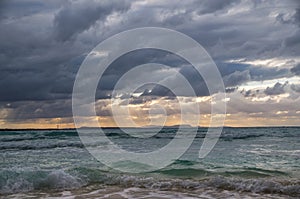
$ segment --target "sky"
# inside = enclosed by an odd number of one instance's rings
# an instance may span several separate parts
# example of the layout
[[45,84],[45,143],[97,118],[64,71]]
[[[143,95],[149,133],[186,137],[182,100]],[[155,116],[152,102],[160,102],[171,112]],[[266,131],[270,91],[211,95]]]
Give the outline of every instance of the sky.
[[[216,64],[223,79],[226,90],[227,108],[225,126],[299,126],[300,122],[300,3],[296,0],[222,0],[184,0],[137,0],[133,1],[121,0],[53,0],[49,1],[35,0],[1,0],[0,5],[0,128],[57,128],[69,128],[74,127],[72,111],[72,92],[75,78],[81,64],[91,50],[101,42],[117,33],[134,28],[149,27],[162,27],[182,32],[195,40],[204,47]],[[168,81],[175,84],[177,82],[175,72],[183,75],[195,90],[196,96],[175,96],[169,89],[159,85],[142,85],[132,94],[121,96],[119,106],[122,107],[123,99],[129,102],[126,106],[129,110],[132,120],[140,126],[161,125],[164,120],[166,125],[191,124],[195,105],[199,105],[201,114],[198,123],[202,126],[209,125],[211,100],[215,93],[209,93],[206,85],[202,78],[189,63],[172,53],[151,49],[145,49],[126,54],[114,61],[100,79],[95,97],[96,117],[91,118],[87,116],[83,126],[93,126],[99,124],[103,126],[116,126],[111,109],[111,98],[114,87],[123,74],[138,65],[149,63],[160,63],[170,66],[169,71],[158,67],[152,70],[140,71],[139,76],[151,79]],[[185,102],[183,106],[192,115],[181,121],[178,99]],[[116,115],[126,121],[125,116]]]

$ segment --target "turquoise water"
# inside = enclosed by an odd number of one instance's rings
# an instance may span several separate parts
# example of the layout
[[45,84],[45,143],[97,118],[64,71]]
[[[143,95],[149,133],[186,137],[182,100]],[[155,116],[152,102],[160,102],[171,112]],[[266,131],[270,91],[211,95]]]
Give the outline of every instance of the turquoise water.
[[[147,173],[135,174],[121,173],[105,166],[92,157],[82,144],[76,130],[4,131],[0,131],[0,193],[3,198],[19,198],[34,197],[39,198],[46,197],[71,198],[76,196],[84,198],[108,198],[112,197],[121,198],[228,198],[246,197],[255,198],[300,198],[300,128],[277,127],[279,128],[225,128],[220,139],[211,153],[203,159],[198,159],[198,153],[207,129],[200,128],[194,142],[187,152],[178,160],[164,169]],[[163,146],[171,141],[176,133],[176,129],[164,129],[158,134],[146,139],[141,139],[129,137],[117,129],[105,129],[106,135],[115,143],[123,148],[142,152],[150,151]],[[138,133],[147,133],[146,129],[140,129]]]

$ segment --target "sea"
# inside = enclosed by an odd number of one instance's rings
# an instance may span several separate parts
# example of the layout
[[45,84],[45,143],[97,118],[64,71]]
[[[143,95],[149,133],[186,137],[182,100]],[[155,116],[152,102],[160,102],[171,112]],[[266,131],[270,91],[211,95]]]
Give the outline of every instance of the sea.
[[[144,173],[129,173],[118,171],[103,164],[91,155],[82,143],[76,129],[60,130],[0,130],[0,198],[79,198],[173,198],[300,198],[300,127],[284,127],[236,128],[224,127],[221,136],[211,152],[205,158],[199,158],[199,150],[208,128],[199,128],[194,141],[188,150],[178,159],[164,168]],[[145,151],[145,147],[151,150],[151,146],[163,146],[172,140],[178,129],[174,128],[162,128],[159,133],[142,139],[147,139],[147,144],[140,144],[136,146],[135,150]],[[126,135],[122,130],[115,128],[104,128],[105,134],[111,141],[128,148],[133,147],[132,143],[138,138]],[[141,134],[147,132],[144,128],[136,131]],[[96,131],[94,128],[88,131]]]

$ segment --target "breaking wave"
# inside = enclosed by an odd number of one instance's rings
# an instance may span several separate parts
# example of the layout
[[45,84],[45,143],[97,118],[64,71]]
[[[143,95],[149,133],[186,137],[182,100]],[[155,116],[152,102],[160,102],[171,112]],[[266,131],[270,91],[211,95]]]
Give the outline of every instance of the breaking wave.
[[[296,197],[300,197],[300,180],[292,179],[271,177],[265,178],[247,178],[239,177],[238,175],[229,177],[224,173],[214,174],[201,170],[189,170],[180,171],[179,169],[167,172],[161,172],[161,174],[166,174],[165,177],[158,177],[154,175],[132,175],[117,173],[111,173],[97,169],[85,168],[80,167],[71,169],[49,171],[43,170],[22,170],[18,171],[14,170],[2,170],[0,177],[0,194],[7,194],[23,192],[29,192],[35,190],[68,190],[79,188],[87,185],[94,184],[106,185],[108,186],[112,185],[126,188],[131,187],[144,188],[156,190],[176,190],[180,191],[212,188],[222,190],[231,190],[242,192],[248,192],[265,194],[281,194]],[[207,175],[203,175],[202,178],[194,178],[184,179],[179,177],[177,178],[168,178],[168,175],[172,175],[179,172],[189,173],[207,173]]]

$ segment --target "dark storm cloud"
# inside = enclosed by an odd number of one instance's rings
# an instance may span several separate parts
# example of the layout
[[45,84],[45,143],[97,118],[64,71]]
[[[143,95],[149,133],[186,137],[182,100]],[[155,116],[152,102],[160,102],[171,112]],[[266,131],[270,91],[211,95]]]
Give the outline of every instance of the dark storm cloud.
[[229,87],[225,89],[226,94],[227,93],[231,93],[237,90],[237,87]]
[[[97,2],[93,1],[88,3],[76,2],[71,3],[56,1],[51,4],[47,2],[28,1],[28,5],[33,4],[34,13],[25,3],[19,5],[19,10],[24,10],[26,16],[30,16],[36,14],[39,9],[42,13],[46,11],[50,13],[51,7],[54,12],[54,22],[50,20],[40,24],[35,24],[36,20],[32,17],[32,22],[29,21],[23,24],[13,23],[11,25],[1,24],[1,52],[0,59],[2,68],[10,68],[1,74],[5,77],[10,77],[10,81],[6,81],[3,85],[11,84],[11,92],[5,91],[6,86],[2,87],[2,100],[22,100],[22,96],[27,100],[43,99],[61,97],[69,97],[71,92],[75,74],[80,63],[73,64],[71,60],[89,51],[95,44],[84,46],[80,41],[66,42],[62,43],[53,41],[52,35],[46,31],[51,30],[52,22],[54,25],[54,30],[59,38],[63,40],[79,34],[90,28],[92,28],[96,21],[103,21],[107,16],[115,11],[120,12],[128,10],[128,13],[124,13],[124,26],[114,27],[113,25],[110,29],[125,29],[136,23],[134,26],[159,25],[167,23],[169,19],[173,19],[183,26],[178,28],[198,40],[208,48],[221,38],[223,42],[223,46],[229,43],[240,45],[241,41],[248,37],[250,38],[254,31],[249,28],[250,34],[246,33],[248,31],[247,27],[240,29],[239,21],[236,20],[230,21],[228,17],[223,19],[215,16],[213,21],[192,21],[190,12],[184,12],[183,16],[189,16],[181,21],[176,18],[181,14],[173,14],[180,6],[156,6],[146,5],[135,10],[131,11],[127,2],[116,3],[111,1],[101,1]],[[148,61],[163,63],[173,66],[179,66],[184,64],[177,59],[174,59],[170,56],[146,52],[132,56],[115,63],[117,65],[123,67],[110,67],[112,75],[108,72],[99,88],[105,90],[99,97],[107,97],[109,92],[113,87],[114,83],[123,72],[134,65],[150,62]],[[250,69],[239,66],[227,65],[225,68],[218,64],[223,76],[226,76],[237,71],[249,70],[253,79],[270,79],[275,77],[278,73],[283,74],[287,71],[277,71],[270,69]],[[206,1],[202,3],[192,1],[188,1],[182,4],[186,10],[194,11],[198,11],[202,9],[209,11],[219,10],[227,6],[222,3],[218,4],[214,1]],[[193,85],[199,95],[207,95],[208,93],[205,85],[200,77],[194,77],[194,71],[185,72],[186,69],[182,69],[182,74],[186,73]],[[157,17],[162,10],[172,13],[172,15],[164,20],[158,22]],[[18,7],[12,3],[10,3],[6,13]],[[238,49],[239,54],[242,52],[250,54],[246,46],[244,50]],[[230,56],[237,56],[238,52],[232,51]],[[256,49],[259,44],[256,44],[249,50]],[[35,76],[24,80],[25,76]],[[221,53],[225,54],[231,51],[226,50]],[[259,29],[264,30],[263,25]],[[42,28],[36,29],[37,25]],[[139,17],[142,13],[144,17]],[[258,28],[259,24],[254,24]],[[21,36],[26,34],[26,38]],[[98,12],[99,9],[104,12]],[[214,58],[220,59],[218,56]]]
[[250,80],[251,79],[250,74],[248,70],[247,70],[240,72],[241,71],[236,71],[233,73],[229,75],[224,77],[223,79],[225,86],[226,86],[230,87],[239,85]]
[[175,97],[175,94],[169,89],[165,87],[160,85],[156,85],[151,91],[152,92],[150,92],[146,90],[142,95],[143,96],[156,96],[165,97],[163,96]]
[[[285,38],[283,43],[288,49],[289,47],[289,51],[288,51],[290,55],[294,55],[299,56],[300,40],[300,32],[299,28],[295,31],[292,31],[292,34]],[[294,15],[290,21],[289,19],[289,23],[292,23],[296,25],[296,26],[300,27],[300,1],[296,1],[296,2],[298,5],[295,10],[296,10]]]
[[286,92],[285,89],[285,88],[288,84],[288,82],[286,82],[283,84],[282,84],[278,82],[272,87],[267,87],[264,92],[267,95],[277,95],[282,94]]
[[300,64],[297,64],[297,65],[292,68],[291,67],[291,72],[295,74],[296,75],[300,76]]
[[251,90],[244,90],[244,89],[241,91],[240,92],[243,96],[247,98],[248,97],[256,97],[260,92],[260,90],[259,89]]
[[208,96],[209,94],[209,92],[206,84],[204,80],[201,75],[193,66],[189,65],[181,68],[179,72],[186,78],[191,85],[194,90],[196,95],[199,96]]
[[53,9],[57,9],[63,4],[67,1],[63,0],[59,0],[43,1],[43,2],[39,0],[1,0],[0,3],[0,20],[11,20],[18,19],[20,18],[29,16],[43,12],[45,13],[52,10]]
[[297,49],[300,45],[300,32],[299,30],[297,31],[292,35],[286,38],[284,42],[284,44],[288,47],[293,48],[297,48],[295,49],[294,49],[294,53],[297,55],[299,55],[299,53]]
[[296,12],[294,16],[294,23],[299,26],[300,26],[300,4],[299,6],[296,10]]
[[201,1],[195,1],[195,3],[198,3],[200,8],[199,9],[199,13],[202,14],[212,13],[217,11],[222,10],[231,6],[232,6],[232,4],[240,2],[240,0],[225,0],[221,1],[217,0],[203,0]]
[[109,103],[105,101],[101,101],[103,102],[98,102],[96,105],[96,112],[97,116],[102,116],[104,117],[111,116],[113,115],[110,107],[109,108]]
[[[0,74],[0,101],[11,101],[34,100],[60,99],[69,97],[72,91],[73,84],[78,66],[72,64],[72,62],[65,61],[65,64],[58,63],[50,57],[48,59],[45,55],[45,58],[38,57],[39,60],[35,62],[31,60],[31,65],[29,60],[22,56],[16,57],[14,59],[19,59],[18,63],[12,66],[4,65]],[[67,58],[62,57],[62,61]],[[59,59],[59,54],[56,58]]]
[[[250,80],[260,81],[285,77],[292,72],[299,76],[298,65],[290,70],[285,67],[268,68],[264,66],[253,66],[249,64],[228,63],[227,60],[242,59],[246,58],[250,60],[299,56],[299,30],[300,14],[299,7],[294,6],[289,2],[248,1],[228,0],[223,1],[211,0],[197,1],[191,0],[183,1],[177,0],[145,3],[141,1],[73,1],[5,0],[0,2],[0,101],[4,104],[9,103],[13,105],[10,109],[9,118],[44,117],[69,117],[71,113],[71,105],[70,101],[76,73],[82,61],[90,50],[104,39],[114,34],[127,29],[148,26],[156,26],[170,28],[183,32],[197,41],[204,47],[216,62],[229,92]],[[99,83],[96,99],[103,99],[110,98],[111,92],[116,82],[122,74],[137,65],[151,62],[160,63],[179,68],[179,72],[187,78],[198,96],[205,96],[209,95],[207,87],[201,76],[189,64],[170,53],[147,51],[135,52],[117,60],[111,65]],[[173,97],[172,93],[160,86],[155,86],[150,92],[143,95],[169,96]],[[280,89],[274,86],[268,89],[267,93],[278,93]],[[109,115],[106,109],[99,115]],[[53,103],[57,98],[60,104]]]
[[[45,2],[35,1],[23,1],[19,4],[15,1],[9,1],[5,7],[6,12],[2,16],[5,14],[4,20],[0,21],[0,64],[1,68],[0,77],[0,101],[8,101],[12,102],[16,101],[45,100],[68,98],[72,90],[72,84],[78,68],[82,60],[80,58],[84,47],[79,43],[58,43],[54,41],[49,30],[52,25],[52,20],[46,17],[51,8],[55,10],[59,8],[61,4],[60,1]],[[36,3],[40,7],[33,12],[29,8],[27,4],[31,5]],[[15,16],[19,9],[22,14]],[[39,13],[35,12],[39,9]],[[39,20],[41,18],[46,20]]]
[[[164,64],[170,67],[179,68],[183,65],[188,63],[184,60],[178,56],[166,51],[151,49],[142,49],[144,50],[139,50],[131,52],[121,56],[112,63],[104,73],[98,84],[96,95],[97,99],[109,98],[115,86],[118,81],[122,76],[124,74],[135,67],[143,64],[152,63],[157,63]],[[144,92],[144,95],[163,96],[164,93],[167,97],[170,93],[166,92],[166,90],[158,85],[157,86],[153,85],[152,87],[154,87],[151,93],[147,93],[145,89],[139,92]],[[166,78],[163,74],[160,75],[161,79]]]
[[252,92],[251,90],[247,90],[244,94],[245,97],[247,97],[251,96]]
[[270,80],[285,77],[289,72],[289,70],[285,68],[270,68],[261,66],[259,67],[250,67],[249,70],[250,71],[251,79],[257,81]]
[[[150,50],[143,50],[130,53],[116,60],[109,68],[109,69],[99,83],[98,92],[105,91],[109,93],[112,91],[116,83],[123,74],[135,66],[142,64],[154,62],[161,63],[174,67],[180,68],[179,72],[184,76],[191,85],[197,96],[206,96],[210,95],[205,82],[202,77],[194,67],[177,56],[165,52]],[[254,67],[250,65],[242,64],[231,64],[217,63],[219,69],[224,82],[225,86],[230,88],[235,87],[252,80],[258,81],[265,80],[269,80],[282,77],[289,73],[288,69],[269,68],[259,67]],[[175,95],[167,89],[159,85],[155,85],[149,94],[146,89],[143,95],[162,96],[168,96],[172,97]],[[106,96],[100,95],[100,97],[106,98],[108,94],[104,95]],[[165,78],[162,74],[161,79]]]
[[58,13],[55,17],[54,22],[54,26],[57,40],[65,41],[73,37],[87,29],[88,29],[98,20],[105,20],[107,16],[114,12],[123,12],[129,9],[130,5],[129,1],[123,0],[104,0],[100,1],[85,1],[77,3],[68,4],[62,9]]
[[296,92],[300,93],[300,84],[291,84],[291,89]]
[[148,102],[152,102],[150,101],[158,99],[162,96],[157,96],[151,95],[150,91],[146,89],[141,95],[137,97],[133,96],[128,97],[127,99],[123,101],[120,105],[125,105],[129,104],[134,105],[142,105]]
[[18,102],[10,103],[9,106],[5,104],[0,105],[3,108],[7,108],[8,110],[8,114],[5,118],[10,122],[15,120],[19,121],[20,120],[30,119],[45,118],[55,118],[59,117],[61,118],[68,117],[72,117],[72,111],[70,105],[69,107],[70,101],[71,100],[49,100],[45,101],[36,101]]
[[[239,77],[245,80],[241,80],[240,83],[243,83],[249,80],[259,81],[275,79],[284,77],[289,73],[289,69],[285,68],[275,67],[266,67],[262,65],[260,66],[253,66],[249,64],[245,64],[227,63],[218,63],[217,61],[217,65],[219,70],[223,77],[227,79],[228,79],[230,75],[233,80],[234,77],[237,78]],[[250,79],[247,74],[249,71]]]

